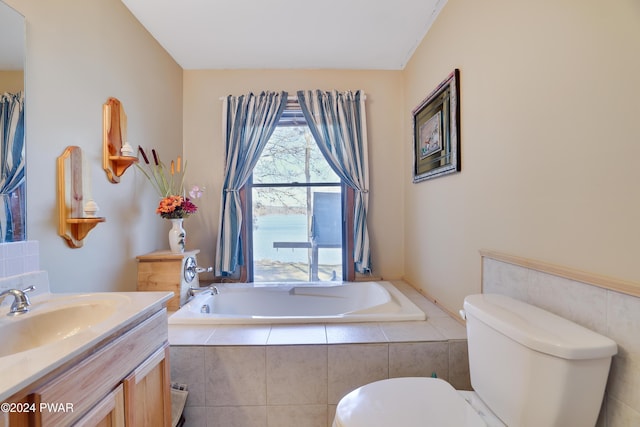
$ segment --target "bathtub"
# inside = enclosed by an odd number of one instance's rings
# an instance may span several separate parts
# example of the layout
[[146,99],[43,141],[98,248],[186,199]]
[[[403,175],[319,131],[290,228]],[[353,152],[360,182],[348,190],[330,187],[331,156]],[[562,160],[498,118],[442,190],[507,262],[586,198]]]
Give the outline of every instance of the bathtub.
[[334,285],[302,283],[264,284],[228,284],[216,285],[218,295],[208,291],[201,292],[168,318],[169,324],[242,324],[265,323],[323,323],[425,320],[425,314],[403,294],[389,282],[359,282]]

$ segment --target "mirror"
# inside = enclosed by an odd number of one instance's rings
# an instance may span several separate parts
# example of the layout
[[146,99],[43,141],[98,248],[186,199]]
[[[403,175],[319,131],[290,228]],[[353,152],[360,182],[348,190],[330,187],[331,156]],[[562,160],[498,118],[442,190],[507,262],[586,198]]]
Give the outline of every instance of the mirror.
[[0,243],[26,240],[26,166],[24,124],[24,75],[25,53],[25,28],[24,17],[4,3],[0,1]]

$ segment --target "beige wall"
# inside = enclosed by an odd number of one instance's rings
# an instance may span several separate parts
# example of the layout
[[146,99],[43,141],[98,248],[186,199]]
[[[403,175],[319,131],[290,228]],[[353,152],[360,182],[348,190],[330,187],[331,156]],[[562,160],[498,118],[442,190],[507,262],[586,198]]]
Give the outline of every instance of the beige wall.
[[[405,173],[405,247],[404,268],[406,280],[429,293],[451,310],[459,309],[466,294],[480,292],[480,248],[487,248],[636,282],[640,288],[640,227],[637,222],[640,217],[640,123],[637,104],[640,97],[640,32],[640,2],[633,0],[611,2],[572,0],[524,2],[494,0],[482,2],[450,0],[404,71],[405,112],[409,111],[455,68],[461,69],[461,115],[462,173],[411,185],[409,172]],[[410,171],[411,149],[404,149],[405,171]],[[411,128],[405,124],[405,147],[410,147]]]
[[371,191],[369,225],[371,231],[372,259],[374,273],[390,279],[401,277],[403,261],[402,206],[402,192],[403,178],[401,169],[403,152],[400,148],[403,143],[400,132],[404,118],[402,111],[402,90],[401,71],[329,71],[307,70],[223,70],[219,71],[184,71],[184,150],[189,169],[188,176],[189,185],[195,183],[205,186],[207,190],[203,199],[198,204],[202,212],[185,221],[188,234],[188,247],[201,249],[201,254],[198,260],[201,265],[212,265],[215,249],[215,239],[219,214],[224,150],[221,125],[222,104],[220,98],[230,94],[239,95],[253,91],[257,93],[263,90],[285,90],[292,94],[301,89],[350,90],[362,89],[366,93],[367,122],[369,143],[370,179]]
[[24,73],[21,69],[20,71],[0,71],[0,93],[8,92],[11,93],[15,93],[20,91],[24,89]]
[[[374,273],[388,279],[402,277],[435,297],[451,310],[457,310],[466,294],[480,291],[480,248],[489,248],[638,282],[640,274],[635,264],[640,253],[640,217],[638,121],[635,99],[640,95],[639,71],[640,7],[635,0],[622,0],[614,5],[568,0],[527,4],[497,1],[479,3],[450,0],[404,71],[321,71],[317,70],[183,71],[117,0],[77,1],[9,0],[27,19],[27,66],[28,238],[40,241],[42,268],[50,272],[53,291],[104,290],[133,290],[135,285],[135,256],[166,246],[167,225],[154,214],[156,198],[137,170],[130,170],[118,185],[108,183],[101,169],[101,106],[110,95],[121,99],[129,117],[129,142],[157,148],[166,160],[183,152],[189,164],[187,183],[206,185],[207,192],[199,204],[202,213],[186,220],[189,248],[201,248],[200,265],[213,264],[222,173],[221,96],[262,90],[335,89],[363,89],[367,94],[371,174],[370,220]],[[461,99],[462,173],[411,185],[411,110],[455,67],[461,69]],[[92,164],[93,193],[108,221],[90,232],[83,249],[69,250],[56,232],[55,201],[55,160],[67,145],[80,145]],[[77,277],[95,277],[87,283],[78,283]]]
[[[135,169],[130,169],[117,185],[108,182],[102,168],[102,105],[111,95],[121,100],[128,116],[129,141],[135,146],[157,147],[166,159],[182,153],[182,70],[134,18],[119,0],[72,1],[9,0],[9,4],[25,16],[27,25],[26,91],[27,182],[28,192],[27,207],[28,239],[40,241],[41,268],[49,273],[52,290],[56,292],[71,291],[135,290],[136,280],[135,256],[166,246],[168,227],[154,212],[157,199],[149,186]],[[97,226],[88,236],[82,249],[70,249],[58,235],[55,194],[56,159],[69,144],[82,147],[92,169],[93,196],[101,209],[98,215],[106,217],[106,222]]]

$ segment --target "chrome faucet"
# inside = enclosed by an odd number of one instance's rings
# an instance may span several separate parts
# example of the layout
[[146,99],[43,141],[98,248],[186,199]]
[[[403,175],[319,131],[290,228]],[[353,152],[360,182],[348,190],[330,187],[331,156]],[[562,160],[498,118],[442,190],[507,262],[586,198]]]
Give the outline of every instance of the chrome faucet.
[[201,292],[208,291],[210,291],[212,295],[217,295],[220,293],[218,288],[214,285],[210,285],[212,286],[204,287],[189,287],[188,293],[190,297],[192,297]]
[[4,291],[0,293],[0,298],[10,295],[14,296],[14,300],[9,311],[8,315],[13,316],[25,313],[29,311],[30,301],[26,293],[35,290],[35,286],[29,286],[23,290],[15,289],[9,289]]

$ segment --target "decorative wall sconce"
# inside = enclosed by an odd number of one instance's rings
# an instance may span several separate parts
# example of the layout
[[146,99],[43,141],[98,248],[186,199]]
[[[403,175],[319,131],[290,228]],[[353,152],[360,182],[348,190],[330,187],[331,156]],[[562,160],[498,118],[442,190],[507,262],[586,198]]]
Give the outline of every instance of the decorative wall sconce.
[[107,101],[103,106],[103,167],[106,173],[108,180],[113,183],[120,183],[120,177],[130,166],[138,161],[136,154],[127,141],[127,117],[125,113],[124,108],[118,99],[111,97]]
[[91,174],[88,167],[83,168],[83,159],[81,147],[70,146],[65,149],[62,155],[57,158],[57,196],[58,218],[58,233],[71,248],[79,248],[83,246],[83,241],[90,231],[99,223],[105,221],[105,217],[95,217],[98,207],[91,197]]

